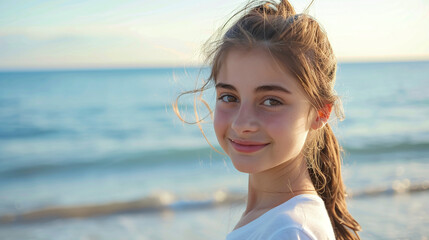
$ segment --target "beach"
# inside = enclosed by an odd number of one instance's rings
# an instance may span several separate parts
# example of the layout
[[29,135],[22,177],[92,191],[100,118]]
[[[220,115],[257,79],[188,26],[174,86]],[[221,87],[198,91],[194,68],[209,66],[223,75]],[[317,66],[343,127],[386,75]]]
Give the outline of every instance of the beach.
[[[226,156],[218,153],[209,146],[197,126],[184,124],[174,114],[171,104],[179,93],[194,88],[196,78],[207,76],[207,69],[191,68],[154,68],[150,69],[122,69],[22,72],[0,72],[0,239],[222,239],[233,229],[245,206],[247,175],[236,171]],[[348,192],[348,205],[351,213],[362,226],[361,239],[429,239],[429,171],[429,95],[429,62],[340,63],[337,76],[336,90],[343,101],[346,119],[341,122],[329,120],[343,148],[343,174]],[[202,126],[209,141],[219,150],[209,117]],[[185,97],[181,105],[185,117],[193,118],[192,98]],[[213,93],[207,92],[204,97],[213,105]]]

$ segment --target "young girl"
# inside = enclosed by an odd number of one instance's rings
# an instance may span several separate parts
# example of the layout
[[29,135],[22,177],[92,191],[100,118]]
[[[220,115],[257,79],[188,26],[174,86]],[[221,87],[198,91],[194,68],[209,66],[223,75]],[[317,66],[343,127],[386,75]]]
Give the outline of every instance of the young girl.
[[235,229],[227,236],[227,240],[250,239],[268,240],[275,239],[359,239],[357,232],[361,228],[347,210],[345,188],[341,175],[341,164],[340,147],[328,122],[332,107],[340,114],[341,107],[333,89],[336,71],[336,62],[332,49],[325,33],[313,18],[305,14],[296,14],[292,6],[286,1],[279,2],[250,3],[240,13],[244,14],[228,28],[209,54],[209,60],[212,67],[209,79],[203,87],[192,92],[204,91],[211,82],[215,85],[217,98],[214,117],[214,127],[219,144],[229,157],[237,170],[249,174],[247,206]]

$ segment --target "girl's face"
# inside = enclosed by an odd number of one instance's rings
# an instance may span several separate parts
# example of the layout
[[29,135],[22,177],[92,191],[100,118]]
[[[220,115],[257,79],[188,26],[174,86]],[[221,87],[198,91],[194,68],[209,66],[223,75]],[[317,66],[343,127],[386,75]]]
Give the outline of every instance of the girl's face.
[[216,83],[217,98],[215,111],[214,126],[217,138],[224,151],[228,154],[237,170],[248,173],[258,173],[276,167],[292,159],[299,157],[312,124],[313,114],[309,102],[306,98],[296,78],[290,73],[280,67],[267,51],[261,49],[245,50],[229,50],[220,69]]

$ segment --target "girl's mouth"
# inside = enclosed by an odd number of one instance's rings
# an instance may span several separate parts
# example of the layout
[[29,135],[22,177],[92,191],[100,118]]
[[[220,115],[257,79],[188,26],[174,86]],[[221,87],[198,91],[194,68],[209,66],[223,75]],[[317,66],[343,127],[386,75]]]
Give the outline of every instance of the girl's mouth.
[[245,141],[229,139],[230,142],[233,147],[237,152],[246,153],[252,153],[258,151],[262,149],[270,143],[261,143],[257,142]]

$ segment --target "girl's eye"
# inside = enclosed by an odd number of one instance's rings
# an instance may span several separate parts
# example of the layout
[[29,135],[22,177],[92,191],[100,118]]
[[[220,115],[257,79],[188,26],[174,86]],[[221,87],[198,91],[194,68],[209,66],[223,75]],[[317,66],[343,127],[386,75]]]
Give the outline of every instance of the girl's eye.
[[275,99],[269,98],[271,99],[268,99],[264,100],[263,105],[268,106],[278,106],[283,104],[279,101]]
[[231,102],[237,102],[237,98],[231,95],[224,95],[220,97],[219,96],[219,100],[223,101],[224,102],[228,102],[226,103]]

